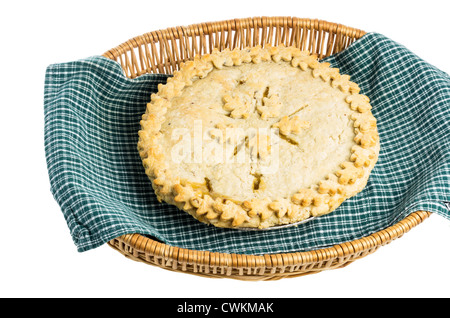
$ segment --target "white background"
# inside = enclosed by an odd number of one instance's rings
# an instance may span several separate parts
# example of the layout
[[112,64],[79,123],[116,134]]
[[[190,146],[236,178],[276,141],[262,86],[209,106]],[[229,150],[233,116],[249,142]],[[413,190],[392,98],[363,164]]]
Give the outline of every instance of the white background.
[[450,297],[450,221],[434,215],[399,239],[342,269],[332,270],[302,277],[265,282],[249,282],[226,279],[210,279],[166,270],[130,260],[106,245],[84,253],[77,252],[62,214],[50,192],[44,150],[43,127],[43,94],[45,69],[49,64],[76,60],[94,55],[99,55],[134,36],[159,29],[196,23],[259,16],[294,16],[302,18],[315,18],[339,23],[367,31],[379,32],[404,45],[430,63],[450,74],[448,33],[450,26],[446,1],[327,1],[267,1],[229,0],[223,1],[88,1],[8,1],[2,5],[0,62],[2,111],[1,122],[1,175],[0,266],[0,297],[302,297]]

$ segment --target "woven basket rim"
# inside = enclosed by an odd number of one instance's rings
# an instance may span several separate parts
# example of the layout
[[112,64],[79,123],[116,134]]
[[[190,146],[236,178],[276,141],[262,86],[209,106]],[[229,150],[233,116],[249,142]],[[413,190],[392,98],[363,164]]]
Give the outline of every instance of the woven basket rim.
[[380,247],[390,243],[421,223],[430,216],[432,212],[422,211],[417,211],[410,214],[395,224],[365,237],[351,241],[345,242],[328,247],[304,251],[268,254],[256,255],[248,254],[202,251],[195,250],[168,245],[153,238],[137,233],[126,234],[118,237],[108,242],[111,247],[126,256],[134,260],[176,271],[180,271],[201,276],[220,277],[225,277],[243,280],[275,280],[286,277],[295,277],[327,270],[345,267],[354,261],[373,253]]
[[[282,16],[271,17],[261,16],[260,17],[240,18],[193,24],[185,26],[170,27],[149,32],[136,36],[106,51],[103,56],[120,62],[127,76],[133,78],[146,73],[160,73],[169,74],[179,67],[181,63],[193,58],[194,55],[211,52],[214,46],[220,49],[227,47],[233,48],[237,47],[252,46],[265,43],[293,45],[316,52],[319,58],[333,54],[340,51],[367,33],[363,30],[324,20]],[[287,30],[294,29],[298,30],[296,37],[291,35],[291,42],[287,44],[289,35]],[[212,38],[219,31],[223,33],[222,37]],[[250,32],[257,28],[261,30],[260,34]],[[192,43],[184,39],[195,39],[199,40]],[[325,34],[329,34],[333,36],[325,39]],[[234,31],[234,37],[229,36]],[[245,41],[240,40],[245,37]],[[327,50],[323,50],[326,45]],[[178,49],[178,54],[174,53]]]
[[[105,52],[103,56],[119,62],[127,77],[133,78],[146,73],[170,73],[177,69],[181,63],[197,54],[208,53],[214,46],[218,48],[262,44],[272,36],[273,42],[286,44],[293,43],[298,47],[315,48],[319,57],[327,56],[340,51],[364,35],[365,31],[340,24],[317,19],[308,19],[293,17],[263,17],[243,18],[179,26],[149,32],[132,38]],[[385,245],[400,237],[411,229],[424,221],[432,213],[425,211],[415,211],[393,225],[362,238],[328,247],[302,252],[294,252],[258,255],[213,252],[192,250],[168,245],[153,238],[136,233],[131,233],[115,238],[108,242],[111,247],[129,258],[169,270],[210,277],[231,278],[242,280],[275,280],[287,277],[295,277],[346,266],[355,260],[370,254]],[[258,28],[262,33],[251,33],[252,28]],[[293,28],[297,28],[297,42],[294,38]],[[245,42],[236,43],[245,35]],[[292,30],[290,39],[287,32]],[[234,32],[234,38],[230,35]]]

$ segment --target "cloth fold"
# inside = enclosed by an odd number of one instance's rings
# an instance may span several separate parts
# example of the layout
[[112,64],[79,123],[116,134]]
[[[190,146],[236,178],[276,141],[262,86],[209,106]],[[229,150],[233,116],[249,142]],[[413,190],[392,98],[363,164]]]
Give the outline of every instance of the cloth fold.
[[334,212],[297,227],[262,232],[221,229],[200,223],[186,213],[170,205],[158,202],[142,166],[137,149],[139,122],[152,93],[156,92],[158,83],[165,83],[169,75],[159,74],[145,74],[133,80],[125,77],[119,63],[101,56],[95,56],[72,62],[49,65],[45,75],[44,113],[45,119],[45,148],[51,191],[64,216],[76,247],[81,252],[95,248],[122,234],[137,233],[155,238],[169,245],[190,249],[224,253],[259,254],[298,252],[322,248],[361,238],[391,226],[413,212],[421,210],[430,211],[450,220],[450,130],[450,76],[426,62],[403,46],[380,34],[368,33],[342,52],[324,59],[360,85],[361,92],[371,99],[373,115],[377,118],[381,144],[379,159],[364,190],[356,196],[346,201]]

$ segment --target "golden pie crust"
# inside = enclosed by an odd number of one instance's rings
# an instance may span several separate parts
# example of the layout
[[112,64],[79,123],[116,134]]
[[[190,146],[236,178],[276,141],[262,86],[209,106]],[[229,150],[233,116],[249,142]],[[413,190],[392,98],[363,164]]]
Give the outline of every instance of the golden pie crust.
[[345,200],[359,193],[365,186],[378,157],[380,146],[376,120],[372,113],[369,98],[361,93],[358,85],[327,63],[318,61],[317,56],[294,47],[282,46],[248,47],[250,48],[218,51],[196,57],[182,65],[165,84],[159,84],[157,93],[153,93],[140,123],[138,149],[144,167],[159,201],[167,202],[187,212],[201,222],[224,228],[266,228],[278,225],[289,224],[332,212]]

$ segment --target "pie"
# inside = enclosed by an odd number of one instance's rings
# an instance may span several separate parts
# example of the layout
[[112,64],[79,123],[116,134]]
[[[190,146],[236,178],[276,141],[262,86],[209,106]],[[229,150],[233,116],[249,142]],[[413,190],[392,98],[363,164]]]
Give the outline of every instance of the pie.
[[319,61],[315,55],[294,47],[269,45],[236,49],[214,50],[185,63],[163,84],[159,84],[157,93],[153,93],[140,123],[138,149],[144,168],[159,201],[174,205],[190,214],[201,222],[224,228],[268,228],[278,225],[289,224],[330,213],[348,199],[362,191],[377,160],[380,146],[376,120],[372,113],[369,98],[361,93],[358,85],[328,63]]

